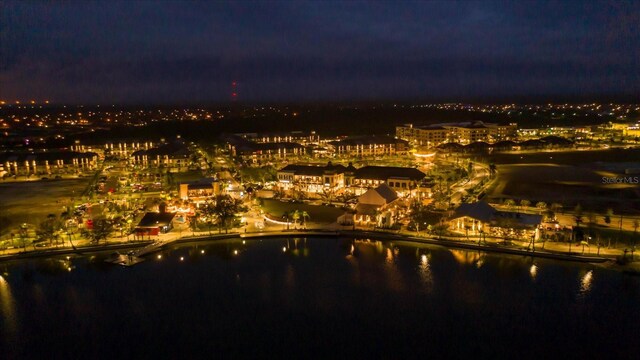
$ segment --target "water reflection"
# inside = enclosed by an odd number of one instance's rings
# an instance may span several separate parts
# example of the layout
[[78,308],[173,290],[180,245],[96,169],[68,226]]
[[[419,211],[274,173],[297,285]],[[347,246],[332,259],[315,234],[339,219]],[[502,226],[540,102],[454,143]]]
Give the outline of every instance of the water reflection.
[[17,323],[15,307],[16,307],[15,300],[11,291],[10,285],[3,275],[0,275],[0,310],[2,315],[4,326],[4,331],[6,334],[15,335],[17,328]]
[[420,255],[420,261],[418,271],[421,280],[424,285],[427,292],[431,292],[433,288],[433,276],[429,261],[429,257],[425,254]]
[[591,290],[592,286],[593,274],[593,270],[590,270],[584,274],[581,279],[580,283],[581,283],[579,292],[579,296],[582,297],[586,296]]
[[295,256],[305,256],[305,257],[309,255],[309,250],[307,246],[307,243],[306,238],[293,238],[293,248],[289,247],[289,243],[287,240],[287,244],[286,248],[288,249],[292,249],[291,254]]
[[394,256],[392,251],[390,248],[386,248],[386,252],[385,261],[387,264],[393,264],[394,260]]
[[[11,336],[5,329],[14,328],[15,345],[24,346],[21,339],[34,339],[40,347],[73,348],[82,336],[89,345],[114,337],[118,349],[141,345],[150,357],[162,357],[157,344],[179,333],[195,345],[204,344],[219,348],[219,344],[235,342],[238,333],[246,332],[247,341],[261,351],[268,350],[274,337],[286,339],[292,332],[321,341],[338,337],[340,341],[327,344],[333,348],[344,346],[362,329],[390,329],[379,338],[389,343],[384,353],[391,354],[405,339],[416,339],[407,349],[433,346],[429,339],[436,342],[448,341],[446,351],[465,344],[459,340],[471,337],[474,343],[496,344],[507,349],[513,343],[529,343],[534,333],[536,345],[566,343],[571,350],[590,343],[576,340],[570,334],[581,328],[581,338],[614,337],[629,343],[638,314],[637,303],[640,285],[636,277],[624,276],[587,265],[461,250],[450,250],[437,246],[399,242],[325,238],[291,239],[271,239],[222,242],[199,243],[189,252],[185,244],[168,248],[159,262],[155,253],[141,264],[127,269],[110,265],[111,273],[104,274],[81,258],[73,259],[74,272],[67,273],[68,263],[53,260],[45,266],[37,266],[43,259],[18,262],[9,271],[11,277],[0,278],[0,322],[1,342]],[[215,322],[224,330],[217,333],[218,342],[200,331]],[[505,326],[516,323],[515,341],[503,342]],[[626,337],[596,325],[608,322],[619,324]],[[278,321],[280,330],[265,333],[261,330]],[[158,329],[158,342],[151,342],[145,334]],[[556,330],[556,323],[570,323],[572,331]],[[33,281],[22,280],[21,274],[29,270],[34,272]],[[295,351],[291,356],[302,357],[294,345],[277,351]],[[155,324],[175,324],[175,329],[168,332]],[[314,252],[312,257],[295,256],[307,248]],[[578,291],[588,294],[575,306]],[[249,323],[258,324],[253,331],[242,326]],[[469,358],[470,352],[450,356]],[[611,293],[617,293],[615,301],[608,301]],[[78,356],[92,357],[91,350]],[[47,266],[57,270],[44,272]],[[100,351],[112,349],[102,345]]]
[[538,268],[539,267],[535,264],[532,264],[529,271],[531,276],[532,280],[535,280],[537,276]]
[[484,264],[484,260],[485,254],[479,252],[462,250],[450,249],[450,252],[453,256],[455,260],[461,264],[470,265],[474,264],[479,268]]

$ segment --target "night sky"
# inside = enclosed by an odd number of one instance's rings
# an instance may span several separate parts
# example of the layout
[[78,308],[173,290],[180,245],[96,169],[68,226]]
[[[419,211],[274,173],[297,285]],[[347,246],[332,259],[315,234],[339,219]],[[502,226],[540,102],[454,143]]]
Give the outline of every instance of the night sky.
[[0,100],[50,99],[53,103],[114,104],[136,103],[159,104],[228,102],[231,98],[232,82],[236,81],[239,102],[300,101],[401,100],[470,101],[474,99],[504,99],[536,97],[581,98],[640,97],[640,1],[480,2],[274,2],[173,2],[113,1],[105,2],[30,1],[0,1]]

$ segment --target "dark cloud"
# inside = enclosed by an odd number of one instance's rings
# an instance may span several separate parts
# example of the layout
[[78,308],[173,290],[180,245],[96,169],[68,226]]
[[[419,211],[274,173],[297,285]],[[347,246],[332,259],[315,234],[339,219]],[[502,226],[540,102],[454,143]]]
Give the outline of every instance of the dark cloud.
[[230,81],[240,81],[240,97],[247,101],[385,98],[457,99],[538,95],[557,95],[562,96],[640,94],[640,7],[638,2],[400,2],[144,2],[0,2],[0,99],[50,98],[60,102],[133,102],[226,101],[229,97]]

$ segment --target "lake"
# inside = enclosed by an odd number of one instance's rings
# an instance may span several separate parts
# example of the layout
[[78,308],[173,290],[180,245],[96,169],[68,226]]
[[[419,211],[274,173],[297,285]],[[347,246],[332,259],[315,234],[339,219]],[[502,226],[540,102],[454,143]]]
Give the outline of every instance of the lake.
[[640,349],[640,278],[589,265],[443,248],[429,245],[361,239],[319,237],[234,240],[176,245],[129,269],[105,263],[103,254],[0,263],[0,309],[1,353],[3,359],[48,358],[103,358],[334,357],[403,358],[423,356],[488,358],[579,357],[632,358]]

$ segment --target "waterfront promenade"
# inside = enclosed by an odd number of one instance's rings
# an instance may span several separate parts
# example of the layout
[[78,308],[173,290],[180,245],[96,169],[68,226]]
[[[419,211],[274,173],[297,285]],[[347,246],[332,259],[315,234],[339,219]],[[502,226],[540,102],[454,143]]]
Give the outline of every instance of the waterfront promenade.
[[[414,232],[404,231],[394,231],[336,226],[317,227],[310,223],[307,229],[286,229],[272,227],[264,231],[232,231],[228,233],[213,233],[205,231],[162,234],[155,239],[131,242],[123,238],[110,239],[107,244],[95,245],[90,244],[86,241],[78,241],[74,247],[66,245],[52,248],[40,249],[12,249],[0,255],[0,261],[30,258],[101,252],[132,251],[138,256],[146,256],[162,250],[168,246],[177,243],[218,240],[235,238],[252,239],[275,237],[293,237],[310,236],[333,237],[337,236],[387,241],[404,241],[479,251],[572,261],[599,263],[612,262],[624,254],[624,250],[601,248],[598,255],[595,249],[585,248],[584,254],[582,246],[574,244],[569,252],[569,246],[565,243],[547,242],[543,245],[538,243],[534,251],[527,241],[512,241],[505,245],[502,239],[488,238],[479,243],[477,239],[469,239],[465,237],[449,236],[420,236]],[[630,253],[626,256],[630,261]]]

